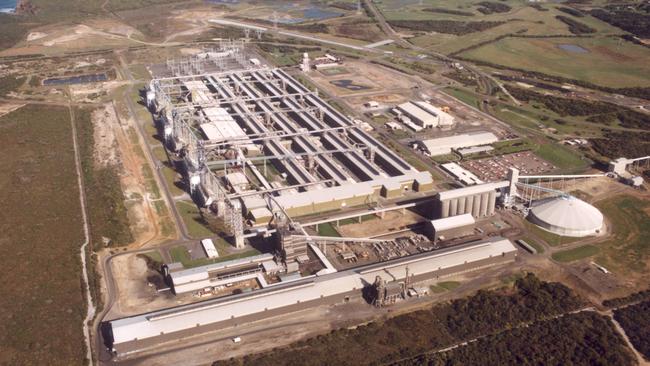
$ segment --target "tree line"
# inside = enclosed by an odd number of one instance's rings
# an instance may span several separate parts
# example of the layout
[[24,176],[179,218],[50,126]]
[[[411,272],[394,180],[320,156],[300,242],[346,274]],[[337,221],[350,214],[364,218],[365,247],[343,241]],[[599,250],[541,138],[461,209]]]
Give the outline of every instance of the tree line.
[[646,301],[619,309],[614,312],[614,318],[624,329],[630,341],[637,350],[643,354],[646,359],[650,361],[650,301]]
[[583,312],[550,320],[538,322],[527,327],[514,329],[494,336],[490,336],[442,353],[424,355],[394,364],[400,366],[428,365],[433,366],[478,365],[541,365],[604,366],[615,365],[620,366],[635,365],[636,361],[630,353],[624,341],[608,319],[593,312]]
[[394,27],[407,29],[416,31],[429,32],[433,31],[438,33],[460,35],[464,35],[472,33],[480,32],[506,23],[502,21],[464,21],[442,20],[389,20],[388,23]]

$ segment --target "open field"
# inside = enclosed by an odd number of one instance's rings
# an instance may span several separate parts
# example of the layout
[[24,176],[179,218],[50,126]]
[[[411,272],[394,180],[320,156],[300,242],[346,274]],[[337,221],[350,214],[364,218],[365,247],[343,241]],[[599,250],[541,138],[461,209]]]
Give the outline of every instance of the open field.
[[182,218],[187,228],[188,234],[193,237],[198,238],[215,235],[208,227],[195,204],[193,202],[183,201],[178,201],[176,204],[178,211]]
[[588,167],[588,161],[582,159],[578,153],[565,146],[550,142],[539,146],[534,152],[543,159],[549,162],[563,171],[578,171]]
[[333,223],[326,223],[318,225],[318,235],[325,236],[335,237],[339,237],[341,236],[332,224]]
[[[492,1],[509,9],[501,12],[495,11],[487,14],[483,12],[485,6],[478,2],[469,0],[462,0],[424,1],[421,6],[418,1],[394,0],[396,1],[384,1],[378,5],[388,21],[399,22],[428,21],[433,23],[450,24],[437,32],[424,32],[405,29],[403,33],[410,33],[414,35],[409,41],[418,46],[449,54],[501,37],[514,34],[529,36],[564,35],[569,36],[573,35],[567,25],[556,18],[559,15],[564,16],[568,15],[557,9],[557,5],[545,4],[533,4],[543,8],[544,12],[534,8],[525,2],[515,1]],[[590,16],[584,16],[577,21],[595,30],[596,35],[614,34],[621,33],[618,29]],[[481,28],[479,22],[493,22],[497,25],[484,31],[476,31]],[[458,34],[459,30],[470,31],[465,34]]]
[[572,243],[580,240],[580,238],[568,237],[563,237],[545,230],[531,223],[526,220],[524,223],[526,230],[532,232],[536,236],[551,246],[559,246],[559,245]]
[[599,253],[600,249],[596,246],[592,245],[585,245],[579,247],[562,251],[557,252],[552,255],[552,258],[560,262],[570,262],[586,258],[594,255]]
[[[510,37],[461,53],[461,56],[468,59],[519,69],[534,71],[546,74],[593,83],[597,85],[609,87],[623,87],[650,86],[650,65],[646,62],[650,56],[650,50],[642,46],[637,45],[615,38],[545,38],[535,39]],[[574,52],[561,49],[560,45],[573,45],[579,47],[585,51]]]
[[598,245],[601,249],[601,253],[596,258],[597,262],[617,274],[626,275],[636,274],[647,278],[647,270],[650,263],[650,203],[633,196],[624,195],[610,198],[595,204],[611,222],[612,238]]
[[0,118],[0,168],[4,173],[0,175],[0,200],[3,208],[0,212],[0,262],[3,268],[3,291],[0,300],[0,364],[13,365],[81,365],[85,356],[83,344],[82,324],[85,313],[85,305],[82,295],[79,249],[84,239],[83,235],[69,113],[68,108],[28,105]]

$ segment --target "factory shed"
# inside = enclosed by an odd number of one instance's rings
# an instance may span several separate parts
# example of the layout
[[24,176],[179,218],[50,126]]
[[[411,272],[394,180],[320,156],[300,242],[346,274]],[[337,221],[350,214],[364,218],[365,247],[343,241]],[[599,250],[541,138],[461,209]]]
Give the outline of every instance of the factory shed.
[[434,127],[438,126],[438,120],[437,116],[433,115],[415,104],[410,102],[408,102],[398,105],[398,109],[404,114],[408,116],[415,124],[424,128]]
[[273,255],[269,254],[263,254],[254,256],[222,262],[211,264],[204,266],[187,269],[180,271],[171,272],[170,275],[175,293],[178,294],[200,290],[211,286],[215,286],[219,279],[211,276],[211,272],[233,269],[248,265],[260,264],[265,261],[273,260]]
[[443,169],[452,175],[456,179],[462,183],[467,186],[479,184],[484,183],[476,175],[466,169],[455,163],[447,163],[441,165]]
[[492,144],[498,141],[498,139],[492,132],[476,132],[478,133],[464,134],[432,139],[424,140],[418,142],[419,147],[426,153],[433,156],[449,154],[454,150],[468,147]]
[[355,269],[273,285],[252,292],[190,304],[110,321],[113,348],[118,354],[123,355],[139,351],[160,343],[203,332],[211,331],[305,309],[320,305],[332,304],[342,302],[351,297],[360,298],[363,288],[378,276],[390,283],[405,279],[407,266],[413,283],[471,271],[509,262],[515,259],[517,250],[508,239],[493,238],[486,241],[418,254],[388,262],[378,263]]
[[437,237],[442,233],[454,229],[464,228],[469,226],[473,226],[476,222],[474,218],[470,213],[439,219],[429,221],[428,226],[431,237],[435,239]]
[[454,125],[454,118],[449,114],[434,106],[427,102],[421,101],[415,103],[417,106],[431,114],[437,117],[438,121],[438,126],[443,127],[448,127]]

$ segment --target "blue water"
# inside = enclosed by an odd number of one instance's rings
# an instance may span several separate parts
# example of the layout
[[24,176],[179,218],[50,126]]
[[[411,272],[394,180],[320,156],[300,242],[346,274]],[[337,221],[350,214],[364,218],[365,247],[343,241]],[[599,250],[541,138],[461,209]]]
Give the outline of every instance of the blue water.
[[571,44],[561,44],[557,46],[557,47],[565,51],[573,53],[588,53],[590,52],[586,49],[577,45]]
[[16,6],[17,0],[0,0],[0,13],[10,13],[14,12]]

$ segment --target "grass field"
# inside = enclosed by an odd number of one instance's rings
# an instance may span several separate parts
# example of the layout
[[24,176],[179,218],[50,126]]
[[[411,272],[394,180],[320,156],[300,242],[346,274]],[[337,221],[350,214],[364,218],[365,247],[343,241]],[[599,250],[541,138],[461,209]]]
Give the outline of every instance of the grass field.
[[555,143],[547,143],[545,144],[541,144],[534,152],[539,156],[552,164],[561,170],[566,171],[571,171],[584,169],[588,167],[588,161],[582,159],[578,153],[565,146]]
[[547,231],[542,229],[535,225],[527,221],[523,221],[526,227],[526,230],[531,232],[551,246],[557,246],[562,244],[566,244],[573,243],[581,238],[567,237],[563,237]]
[[[650,49],[621,40],[612,38],[602,37],[598,38],[542,38],[538,39],[516,38],[506,38],[490,44],[461,53],[461,56],[473,60],[482,61],[514,68],[534,71],[557,76],[589,82],[598,85],[610,87],[621,87],[650,86],[650,65],[647,61],[650,57]],[[563,44],[576,45],[588,51],[584,53],[580,53],[565,51],[558,47]]]
[[331,223],[325,223],[323,224],[319,224],[318,227],[318,235],[322,236],[339,237],[341,236],[335,228]]
[[168,161],[163,147],[160,146],[153,149],[153,152],[156,158],[161,162],[163,167],[161,169],[166,181],[168,188],[169,186],[170,193],[174,196],[178,196],[184,194],[185,192],[175,184],[181,180],[180,175],[171,167]]
[[624,274],[632,272],[642,274],[647,271],[647,264],[650,257],[650,216],[649,212],[650,203],[631,196],[618,196],[596,203],[596,205],[611,223],[610,227],[613,231],[612,238],[604,243],[598,244],[602,249],[600,254],[597,258],[598,263],[615,272]]
[[215,235],[207,226],[204,222],[202,217],[198,209],[194,203],[186,201],[177,201],[176,206],[187,228],[188,233],[191,237],[200,238]]
[[[357,218],[347,218],[349,219],[340,220],[339,223],[340,226],[359,223],[359,219]],[[372,214],[368,215],[361,216],[361,222],[365,222],[377,219],[379,219],[379,217],[375,215]]]
[[82,228],[70,122],[68,108],[29,105],[0,118],[0,171],[0,200],[2,208],[0,212],[0,263],[3,269],[2,280],[4,284],[0,304],[0,365],[79,365],[84,363],[85,351],[83,346],[82,325],[85,309],[82,293],[79,249],[84,239]]
[[599,253],[600,249],[596,246],[588,244],[575,248],[557,252],[552,254],[552,258],[557,261],[562,262],[570,262],[582,259],[593,256]]
[[456,289],[462,283],[455,281],[445,281],[437,284],[437,286],[449,291]]
[[454,87],[449,87],[444,89],[444,92],[475,108],[479,108],[479,99],[475,94],[468,91],[467,90]]
[[[421,20],[469,22],[483,21],[503,22],[505,23],[485,31],[459,35],[440,33],[419,33],[409,41],[416,45],[447,54],[457,52],[480,43],[492,41],[498,37],[514,34],[533,36],[571,36],[568,26],[556,19],[557,15],[567,15],[556,9],[557,5],[551,4],[541,4],[548,11],[540,11],[531,7],[525,2],[514,0],[501,1],[497,3],[510,5],[511,10],[503,13],[484,14],[478,11],[479,6],[477,1],[469,0],[424,0],[420,6],[419,0],[412,1],[406,0],[387,0],[376,4],[388,20],[404,20],[408,21]],[[620,30],[590,16],[584,16],[579,21],[596,30],[595,35],[599,36],[613,34],[621,34]],[[423,11],[432,7],[438,9],[444,9],[474,14],[472,16],[435,12]]]

